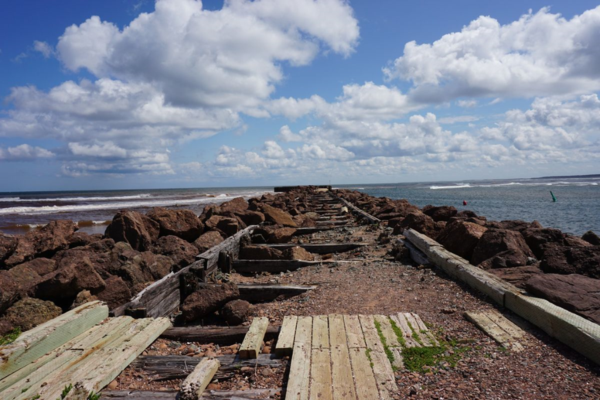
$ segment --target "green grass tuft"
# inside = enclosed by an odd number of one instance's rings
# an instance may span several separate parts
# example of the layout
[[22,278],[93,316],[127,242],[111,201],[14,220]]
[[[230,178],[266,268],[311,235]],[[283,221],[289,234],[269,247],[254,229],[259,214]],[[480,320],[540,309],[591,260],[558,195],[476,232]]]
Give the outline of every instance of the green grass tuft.
[[20,328],[16,327],[18,328],[15,328],[10,332],[3,336],[0,336],[0,346],[9,344],[15,341],[20,335],[22,333]]
[[393,353],[388,346],[387,343],[386,339],[382,332],[381,328],[381,324],[376,320],[374,318],[374,323],[379,336],[384,348],[384,351],[394,370],[397,368],[393,366],[394,364],[395,358]]
[[406,341],[405,339],[402,331],[397,325],[393,319],[389,318],[392,328],[397,337],[398,340],[402,348],[406,348]]

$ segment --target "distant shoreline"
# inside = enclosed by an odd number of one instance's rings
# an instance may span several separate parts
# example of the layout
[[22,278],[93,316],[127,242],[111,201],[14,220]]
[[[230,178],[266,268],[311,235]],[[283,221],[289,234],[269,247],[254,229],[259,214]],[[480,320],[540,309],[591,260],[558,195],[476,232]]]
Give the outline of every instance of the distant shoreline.
[[574,178],[600,178],[600,174],[590,174],[586,175],[579,175],[559,176],[548,176],[532,178],[530,179],[552,179],[567,178],[565,179]]

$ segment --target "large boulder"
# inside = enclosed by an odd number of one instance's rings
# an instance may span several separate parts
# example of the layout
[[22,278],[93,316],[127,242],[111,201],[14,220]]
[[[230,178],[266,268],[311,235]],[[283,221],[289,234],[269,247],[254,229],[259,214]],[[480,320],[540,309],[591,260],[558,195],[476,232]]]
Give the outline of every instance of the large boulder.
[[480,239],[487,230],[488,229],[478,224],[461,221],[456,221],[446,225],[436,240],[448,250],[470,261],[472,254]]
[[246,225],[258,225],[265,221],[265,217],[264,214],[258,211],[244,210],[246,211],[240,212],[236,212],[235,215],[241,219]]
[[8,272],[12,277],[15,283],[18,285],[22,292],[26,292],[35,284],[36,284],[41,277],[56,270],[56,261],[44,258],[39,258],[16,266],[10,269]]
[[247,201],[242,197],[238,197],[231,200],[232,201],[225,202],[219,205],[220,212],[225,213],[230,212],[235,214],[242,213],[248,210],[249,205]]
[[600,323],[600,280],[591,278],[577,274],[564,275],[552,274],[540,274],[534,276],[527,281],[526,288],[529,292],[535,295],[546,299],[555,304],[585,317],[597,323]]
[[228,302],[221,310],[220,313],[221,315],[229,325],[239,325],[247,321],[249,316],[252,309],[252,305],[248,302],[244,300],[239,299]]
[[563,240],[565,235],[559,229],[545,228],[525,229],[522,234],[527,244],[538,259],[542,259],[544,256],[544,249],[547,244],[552,243],[564,244]]
[[135,211],[121,211],[115,215],[111,223],[107,228],[105,232],[105,236],[112,239],[116,242],[125,242],[130,244],[133,249],[140,251],[144,251],[149,250],[154,242],[158,239],[160,231],[160,227],[159,223],[151,219],[145,215]]
[[200,254],[205,252],[211,248],[223,242],[224,238],[218,231],[210,231],[201,235],[193,244],[198,250]]
[[449,221],[449,219],[457,214],[457,209],[452,206],[441,206],[437,207],[429,205],[423,208],[423,213],[431,217],[435,222],[442,221]]
[[398,224],[394,228],[393,234],[401,234],[405,231],[403,230],[412,229],[435,239],[437,235],[436,229],[437,229],[435,222],[432,218],[425,214],[419,211],[420,212],[411,212]]
[[254,234],[262,235],[266,240],[267,243],[285,243],[289,242],[295,233],[297,229],[295,228],[276,226],[278,225],[270,225],[268,226],[264,226],[257,228],[254,232]]
[[533,258],[533,254],[527,245],[521,233],[514,231],[502,229],[488,229],[481,237],[473,252],[471,259],[472,265],[477,265],[488,259],[508,250],[512,250],[512,254],[519,254],[522,260],[522,265],[526,265],[528,258]]
[[600,237],[592,231],[588,231],[582,235],[582,239],[593,245],[600,245]]
[[490,269],[489,272],[518,287],[525,289],[527,281],[532,277],[539,274],[543,274],[543,272],[539,267],[539,265],[529,265],[525,266],[510,268],[494,269]]
[[291,227],[297,227],[296,223],[293,221],[292,216],[288,213],[280,209],[270,206],[266,204],[262,204],[262,211],[265,216],[266,220],[274,224]]
[[190,210],[173,210],[160,207],[152,209],[146,216],[155,221],[159,224],[160,234],[159,232],[159,237],[173,235],[189,242],[192,242],[200,236],[204,228],[199,218]]
[[36,257],[50,257],[58,251],[69,247],[69,240],[71,236],[77,229],[76,225],[72,221],[62,220],[57,220],[50,223],[39,229],[31,231],[23,236],[19,237],[16,247],[10,256],[4,262],[8,268],[30,260]]
[[241,248],[239,255],[239,259],[260,260],[280,260],[285,259],[284,254],[280,250],[265,246],[261,246],[249,245]]
[[547,273],[568,274],[578,274],[585,275],[592,278],[600,279],[600,246],[563,246],[556,244],[549,244],[545,246],[541,265],[542,270]]
[[7,258],[11,256],[15,249],[17,245],[17,238],[12,236],[6,235],[0,232],[0,269],[4,268],[4,263]]
[[80,232],[78,231],[69,237],[69,243],[68,247],[71,248],[83,246],[86,246],[92,243],[100,241],[104,238],[102,234],[94,234],[90,235],[85,232]]
[[236,218],[222,216],[220,215],[214,215],[205,221],[206,228],[222,232],[228,237],[234,234],[240,230],[239,224]]
[[20,293],[18,284],[16,283],[11,275],[8,271],[0,271],[0,314],[17,301],[20,297]]
[[485,223],[488,228],[498,229],[502,229],[511,230],[515,231],[522,232],[528,229],[543,229],[542,225],[537,221],[534,221],[530,223],[520,220],[506,220],[502,221],[489,221]]
[[29,291],[35,297],[50,300],[68,299],[69,298],[74,299],[79,292],[83,290],[89,290],[93,295],[105,288],[105,282],[95,270],[91,261],[87,258],[83,258],[72,264],[65,264],[55,271],[42,277]]
[[294,246],[296,247],[289,248],[283,251],[283,258],[289,260],[295,260],[314,261],[315,258],[314,255],[303,248],[299,246]]
[[19,327],[23,331],[29,330],[45,322],[57,317],[62,314],[62,309],[50,301],[46,301],[34,298],[29,298],[27,297],[13,304],[6,312],[4,318],[8,321],[15,327]]
[[221,285],[207,285],[203,286],[186,298],[181,308],[183,319],[188,322],[198,320],[211,314],[223,307],[227,303],[240,297],[240,294],[236,284],[232,283],[226,283]]
[[105,280],[106,285],[105,288],[98,292],[96,296],[98,299],[106,302],[110,309],[114,309],[123,304],[127,303],[131,298],[132,294],[128,286],[121,277],[112,276]]
[[194,262],[196,257],[199,253],[197,247],[175,236],[165,236],[160,238],[152,248],[152,252],[156,254],[160,254],[171,258],[175,266],[182,268]]
[[92,295],[90,291],[88,290],[84,290],[80,292],[79,292],[75,298],[75,299],[71,305],[70,310],[74,309],[80,306],[89,302],[96,301],[99,299],[96,296]]

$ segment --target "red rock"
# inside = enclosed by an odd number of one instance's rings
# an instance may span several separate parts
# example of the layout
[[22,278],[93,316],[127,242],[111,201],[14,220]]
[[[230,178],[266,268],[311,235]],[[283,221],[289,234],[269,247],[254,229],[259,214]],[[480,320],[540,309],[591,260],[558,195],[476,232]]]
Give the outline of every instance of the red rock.
[[258,225],[265,221],[265,217],[263,213],[257,211],[245,210],[247,211],[240,212],[236,212],[235,215],[239,217],[246,225]]
[[22,331],[29,330],[62,314],[62,309],[58,307],[52,302],[33,298],[25,298],[12,305],[6,312],[4,318],[10,322],[15,327],[20,327]]
[[248,317],[252,309],[252,305],[248,302],[244,300],[238,299],[229,302],[223,307],[220,313],[229,325],[239,325],[248,320]]
[[94,294],[101,290],[105,287],[105,282],[94,269],[90,259],[85,258],[74,264],[68,264],[64,265],[54,272],[46,275],[32,287],[30,291],[35,297],[43,299],[55,300],[67,298],[74,298],[81,290],[89,290]]
[[600,246],[562,246],[556,243],[552,243],[545,246],[541,265],[542,270],[547,273],[570,274],[578,274],[585,275],[592,278],[600,279]]
[[4,268],[4,262],[14,251],[17,245],[17,238],[12,236],[6,235],[0,232],[0,269]]
[[297,227],[296,223],[293,220],[290,214],[280,209],[264,204],[262,206],[262,212],[264,213],[266,220],[271,222],[274,224],[291,227]]
[[600,245],[600,237],[597,235],[592,231],[587,231],[582,237],[582,239],[593,245]]
[[448,221],[449,219],[457,214],[457,209],[452,206],[441,206],[437,207],[429,205],[423,208],[423,213],[431,217],[435,222],[442,221]]
[[105,301],[111,310],[121,305],[127,303],[131,299],[132,295],[127,285],[121,277],[112,276],[105,280],[106,284],[105,288],[96,294],[96,297],[100,300]]
[[248,210],[249,205],[247,201],[242,197],[238,197],[231,200],[232,201],[225,202],[219,205],[219,208],[222,213],[229,212],[237,214],[238,213],[242,213]]
[[543,272],[539,267],[539,265],[529,265],[525,266],[510,268],[494,269],[490,269],[489,272],[520,288],[524,289],[528,280],[535,275],[539,274],[543,274]]
[[280,250],[272,248],[265,246],[257,246],[252,245],[248,246],[245,246],[240,250],[239,259],[264,260],[279,260],[284,259],[284,255]]
[[398,224],[394,228],[393,234],[402,234],[405,230],[409,229],[413,229],[430,237],[435,239],[437,235],[435,221],[430,217],[421,212],[411,212]]
[[441,244],[448,250],[468,260],[471,259],[474,250],[481,237],[488,228],[472,223],[460,221],[456,221],[447,225],[439,235],[437,241]]
[[221,243],[224,239],[222,235],[217,231],[208,231],[200,236],[193,244],[198,250],[200,254],[205,252],[211,248]]
[[238,221],[234,218],[217,215],[212,215],[205,223],[207,228],[208,228],[222,232],[227,236],[230,236],[236,233],[239,229],[239,225]]
[[283,251],[283,258],[289,260],[295,260],[314,261],[314,255],[303,248],[299,246],[294,246],[296,247],[289,248]]
[[100,234],[96,234],[90,235],[84,232],[74,232],[69,238],[69,243],[68,247],[71,248],[82,246],[86,246],[92,243],[102,240],[103,236]]
[[576,274],[565,275],[549,274],[540,274],[534,276],[526,282],[526,289],[531,293],[546,299],[555,304],[585,317],[597,323],[600,323],[600,280]]
[[12,254],[4,262],[6,266],[11,267],[30,260],[36,257],[50,257],[60,250],[68,248],[69,244],[69,239],[77,228],[72,221],[60,220],[51,222],[40,229],[32,231],[18,238],[17,245]]
[[0,314],[13,304],[19,299],[19,288],[17,284],[11,275],[8,271],[0,271]]
[[527,245],[523,236],[519,232],[501,229],[488,229],[481,237],[473,252],[473,256],[471,258],[471,262],[473,265],[477,265],[486,260],[495,256],[504,251],[510,250],[522,255],[525,261],[529,257],[533,257],[533,254]]
[[203,287],[198,290],[187,297],[182,306],[182,316],[185,321],[194,321],[209,315],[221,308],[227,303],[240,297],[238,287],[233,283],[227,283],[222,285],[212,285]]
[[121,211],[115,215],[111,223],[106,229],[105,236],[115,240],[115,242],[126,242],[130,244],[133,249],[141,251],[149,250],[153,243],[159,238],[160,226],[157,222],[138,212],[134,211]]
[[152,250],[153,253],[167,256],[171,258],[174,264],[180,268],[182,268],[194,262],[197,254],[198,256],[198,249],[193,245],[175,236],[165,236],[158,239]]
[[200,236],[204,228],[199,218],[190,210],[173,210],[160,207],[152,209],[146,216],[155,221],[159,224],[160,233],[159,234],[160,237],[173,235],[189,242],[192,242]]
[[73,309],[78,307],[89,302],[95,301],[99,299],[96,296],[92,295],[90,291],[88,290],[84,290],[80,292],[79,292],[76,297],[71,306],[70,309]]

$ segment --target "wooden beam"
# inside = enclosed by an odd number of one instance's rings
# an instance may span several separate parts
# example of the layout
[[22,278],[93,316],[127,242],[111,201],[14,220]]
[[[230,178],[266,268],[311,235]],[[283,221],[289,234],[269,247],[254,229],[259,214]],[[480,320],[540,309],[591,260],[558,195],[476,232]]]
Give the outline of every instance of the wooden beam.
[[323,264],[332,264],[336,262],[332,260],[306,261],[302,260],[233,260],[233,269],[239,273],[258,273],[262,272],[277,273],[290,271],[294,271],[300,268],[312,266],[317,266]]
[[486,311],[482,312],[465,312],[464,314],[465,318],[471,322],[505,348],[505,349],[517,352],[524,350],[522,345],[499,325],[490,319]]
[[293,348],[294,341],[296,328],[297,324],[297,316],[285,316],[282,323],[275,350],[278,355],[282,356],[287,355],[291,355]]
[[194,369],[184,381],[182,382],[180,391],[182,400],[197,400],[199,399],[219,368],[220,362],[216,359],[204,358]]
[[360,400],[379,399],[379,393],[373,370],[371,367],[371,362],[367,355],[367,349],[357,348],[349,349],[350,357],[355,380],[357,398]]
[[[190,326],[186,327],[176,327],[168,329],[161,335],[161,338],[169,339],[184,342],[197,342],[201,344],[207,344],[212,343],[222,345],[230,345],[242,342],[249,329],[249,326],[229,327],[213,327]],[[277,337],[281,326],[275,325],[270,325],[267,329],[265,335],[265,340],[270,340]]]
[[266,246],[280,250],[286,250],[286,249],[298,246],[303,248],[309,252],[317,254],[324,254],[345,252],[369,245],[369,243],[327,243],[323,244],[267,244]]
[[310,400],[333,400],[332,387],[331,364],[330,348],[314,348],[313,346],[311,357],[310,386]]
[[108,317],[108,307],[99,301],[87,303],[57,317],[21,334],[13,343],[0,347],[0,379],[5,377],[22,368],[33,361],[50,352],[86,331]]
[[249,329],[239,350],[239,356],[243,359],[256,359],[258,355],[261,351],[264,337],[269,324],[268,318],[264,317],[255,317]]
[[[246,390],[229,391],[225,390],[206,390],[202,396],[202,400],[223,400],[227,399],[244,400],[251,400],[271,398],[279,393],[281,389],[250,389]],[[101,400],[143,400],[147,399],[154,400],[175,400],[179,398],[179,391],[152,391],[122,390],[116,391],[104,390],[102,394]]]
[[339,198],[340,201],[350,209],[351,209],[353,213],[358,214],[361,218],[365,219],[371,223],[380,223],[381,221],[377,218],[369,214],[348,201],[342,198]]
[[319,349],[323,348],[328,349],[330,346],[329,337],[328,316],[313,316],[312,337],[312,349]]
[[238,284],[241,299],[254,303],[270,302],[281,296],[288,298],[299,295],[316,288],[316,286],[290,285],[268,284]]
[[286,394],[285,399],[288,400],[309,400],[311,355],[312,351],[310,342],[302,342],[296,341],[294,345]]

